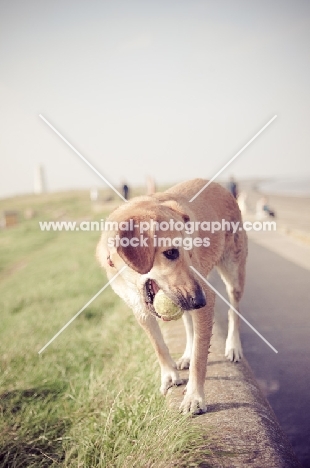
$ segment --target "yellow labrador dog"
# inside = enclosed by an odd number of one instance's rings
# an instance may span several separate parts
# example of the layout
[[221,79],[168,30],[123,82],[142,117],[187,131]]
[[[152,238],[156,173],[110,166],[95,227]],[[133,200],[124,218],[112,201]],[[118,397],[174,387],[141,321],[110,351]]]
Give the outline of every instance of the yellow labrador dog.
[[[196,271],[206,278],[213,268],[217,268],[226,286],[230,302],[237,311],[243,291],[245,278],[245,265],[247,253],[247,238],[242,226],[241,214],[236,201],[230,193],[217,183],[211,183],[194,200],[189,202],[206,184],[207,180],[195,179],[175,186],[165,192],[135,198],[116,209],[106,221],[107,228],[103,233],[97,248],[97,256],[101,265],[105,268],[110,280],[126,265],[126,267],[111,284],[112,288],[128,305],[133,311],[139,323],[148,335],[157,355],[161,370],[161,392],[165,395],[171,386],[181,384],[178,369],[189,368],[189,378],[181,408],[181,412],[198,414],[206,411],[204,391],[208,353],[212,331],[215,297],[213,292],[198,275]],[[154,297],[160,289],[176,304],[184,310],[183,319],[186,332],[187,342],[184,354],[176,364],[170,355],[162,335],[158,322],[160,318],[153,305]],[[243,356],[239,334],[239,318],[231,308],[228,313],[229,320],[225,354],[232,361],[237,361]]]

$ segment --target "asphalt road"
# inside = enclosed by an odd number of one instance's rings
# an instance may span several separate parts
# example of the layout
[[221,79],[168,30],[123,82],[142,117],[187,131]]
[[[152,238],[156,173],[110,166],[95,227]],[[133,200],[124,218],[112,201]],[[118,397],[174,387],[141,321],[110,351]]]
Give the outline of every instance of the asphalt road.
[[[287,435],[303,467],[310,468],[310,270],[299,265],[305,261],[301,247],[295,254],[300,257],[300,262],[294,260],[293,246],[289,243],[285,252],[285,240],[279,238],[279,243],[283,242],[283,256],[270,250],[250,240],[245,293],[241,303],[241,313],[278,351],[278,355],[271,349],[242,321],[241,331],[244,353],[260,385],[276,415],[280,424]],[[226,328],[227,307],[219,297],[217,303],[217,316],[220,323]],[[211,281],[218,291],[226,296],[224,287],[217,276],[213,274]],[[291,256],[292,260],[285,258]]]

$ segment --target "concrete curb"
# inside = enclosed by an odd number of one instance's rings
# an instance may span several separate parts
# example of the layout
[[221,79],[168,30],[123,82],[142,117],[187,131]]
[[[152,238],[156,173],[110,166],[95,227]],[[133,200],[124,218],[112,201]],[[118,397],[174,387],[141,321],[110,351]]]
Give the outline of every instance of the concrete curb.
[[[267,401],[263,395],[245,358],[240,363],[232,364],[224,356],[224,349],[225,339],[224,334],[217,323],[215,323],[210,352],[205,388],[208,412],[195,418],[195,423],[199,424],[206,435],[206,443],[212,452],[211,456],[202,457],[200,467],[211,466],[215,468],[239,468],[249,466],[256,468],[302,468],[290,444],[278,423],[276,417]],[[182,320],[163,324],[163,334],[173,356],[177,358],[182,355],[185,344],[185,336]],[[176,387],[169,390],[168,400],[171,405],[178,408],[182,400],[184,387]],[[182,378],[188,377],[188,371],[181,371]]]

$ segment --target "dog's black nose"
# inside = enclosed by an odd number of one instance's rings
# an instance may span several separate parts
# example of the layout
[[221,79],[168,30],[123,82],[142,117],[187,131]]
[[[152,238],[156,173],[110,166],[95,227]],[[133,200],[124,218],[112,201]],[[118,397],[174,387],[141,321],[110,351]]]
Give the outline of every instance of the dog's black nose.
[[190,302],[191,309],[198,309],[204,307],[206,304],[206,299],[204,294],[201,288],[200,287],[196,289],[195,296],[190,298],[189,302]]

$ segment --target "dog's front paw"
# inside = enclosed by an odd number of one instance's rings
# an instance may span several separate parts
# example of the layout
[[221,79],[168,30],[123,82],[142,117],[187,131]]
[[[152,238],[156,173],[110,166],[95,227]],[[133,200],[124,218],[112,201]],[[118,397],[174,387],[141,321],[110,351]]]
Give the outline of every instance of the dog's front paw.
[[187,380],[179,378],[179,375],[176,369],[172,368],[168,368],[170,369],[163,369],[161,373],[161,383],[160,392],[165,396],[167,393],[168,389],[174,386],[177,386],[186,384]]
[[180,406],[180,410],[183,414],[187,414],[190,413],[193,415],[197,415],[202,414],[207,412],[207,407],[205,403],[204,396],[197,393],[190,394],[186,393],[182,402]]
[[177,369],[182,370],[184,370],[189,369],[190,363],[190,358],[186,356],[182,356],[177,362]]
[[235,337],[233,338],[227,338],[226,342],[225,351],[225,356],[232,362],[237,362],[241,359],[243,355],[241,343],[239,337]]

